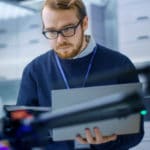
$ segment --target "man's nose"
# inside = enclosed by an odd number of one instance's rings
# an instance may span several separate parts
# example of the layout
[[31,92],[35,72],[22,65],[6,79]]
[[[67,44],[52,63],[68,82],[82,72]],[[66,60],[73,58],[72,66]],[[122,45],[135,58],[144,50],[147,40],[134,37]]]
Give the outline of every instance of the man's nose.
[[62,42],[62,41],[66,41],[66,38],[60,33],[59,33],[57,38],[57,42],[63,43]]

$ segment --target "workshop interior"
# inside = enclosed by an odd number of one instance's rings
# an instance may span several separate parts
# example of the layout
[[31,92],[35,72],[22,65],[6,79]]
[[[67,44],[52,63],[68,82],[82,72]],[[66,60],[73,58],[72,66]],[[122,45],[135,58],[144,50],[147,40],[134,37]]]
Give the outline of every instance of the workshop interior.
[[[142,103],[139,101],[140,108],[136,108],[136,110],[141,111],[143,110],[144,116],[144,124],[145,134],[143,139],[141,143],[131,150],[148,150],[150,146],[150,27],[150,1],[148,0],[83,0],[87,8],[87,12],[89,17],[89,26],[86,34],[92,34],[97,43],[120,52],[126,55],[133,62],[137,69],[140,81],[142,84],[142,97],[143,95]],[[42,34],[42,28],[41,11],[43,4],[44,0],[0,0],[0,116],[1,118],[5,116],[7,111],[10,116],[11,111],[16,109],[15,105],[17,100],[17,95],[19,91],[19,88],[24,67],[31,61],[38,56],[44,53],[50,49],[49,43]],[[41,108],[35,113],[47,112],[47,108],[43,109]],[[14,107],[5,107],[5,113],[2,106],[8,106],[11,105]],[[56,122],[52,127],[60,124]],[[101,117],[108,118],[105,115]],[[51,115],[47,117],[55,117]],[[33,124],[32,119],[30,123]],[[68,118],[68,124],[70,123]]]

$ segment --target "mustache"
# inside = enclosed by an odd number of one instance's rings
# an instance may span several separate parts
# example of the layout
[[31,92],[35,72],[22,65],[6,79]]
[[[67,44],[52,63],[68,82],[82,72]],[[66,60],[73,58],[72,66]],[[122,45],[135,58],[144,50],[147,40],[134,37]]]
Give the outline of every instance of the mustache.
[[66,43],[64,43],[57,45],[57,47],[58,49],[62,47],[68,46],[72,46],[72,44],[68,43],[64,42]]

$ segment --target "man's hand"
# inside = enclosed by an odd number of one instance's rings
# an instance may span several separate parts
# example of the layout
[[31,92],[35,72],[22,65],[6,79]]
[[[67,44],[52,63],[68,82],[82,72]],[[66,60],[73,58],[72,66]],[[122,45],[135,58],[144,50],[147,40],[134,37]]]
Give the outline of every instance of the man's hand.
[[96,127],[92,130],[94,130],[95,137],[94,135],[94,138],[90,130],[91,129],[86,128],[85,131],[86,138],[82,138],[82,137],[81,135],[77,135],[76,140],[81,143],[84,144],[100,144],[105,143],[116,140],[117,139],[117,135],[103,136],[102,135],[99,129],[99,128]]

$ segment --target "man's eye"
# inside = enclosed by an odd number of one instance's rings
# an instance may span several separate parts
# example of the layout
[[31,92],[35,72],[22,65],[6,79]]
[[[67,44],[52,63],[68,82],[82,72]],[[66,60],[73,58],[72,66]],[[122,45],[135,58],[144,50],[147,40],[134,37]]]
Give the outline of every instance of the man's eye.
[[55,31],[49,31],[49,34],[57,34],[57,32]]
[[63,29],[63,32],[69,32],[73,30],[73,27],[70,27]]

